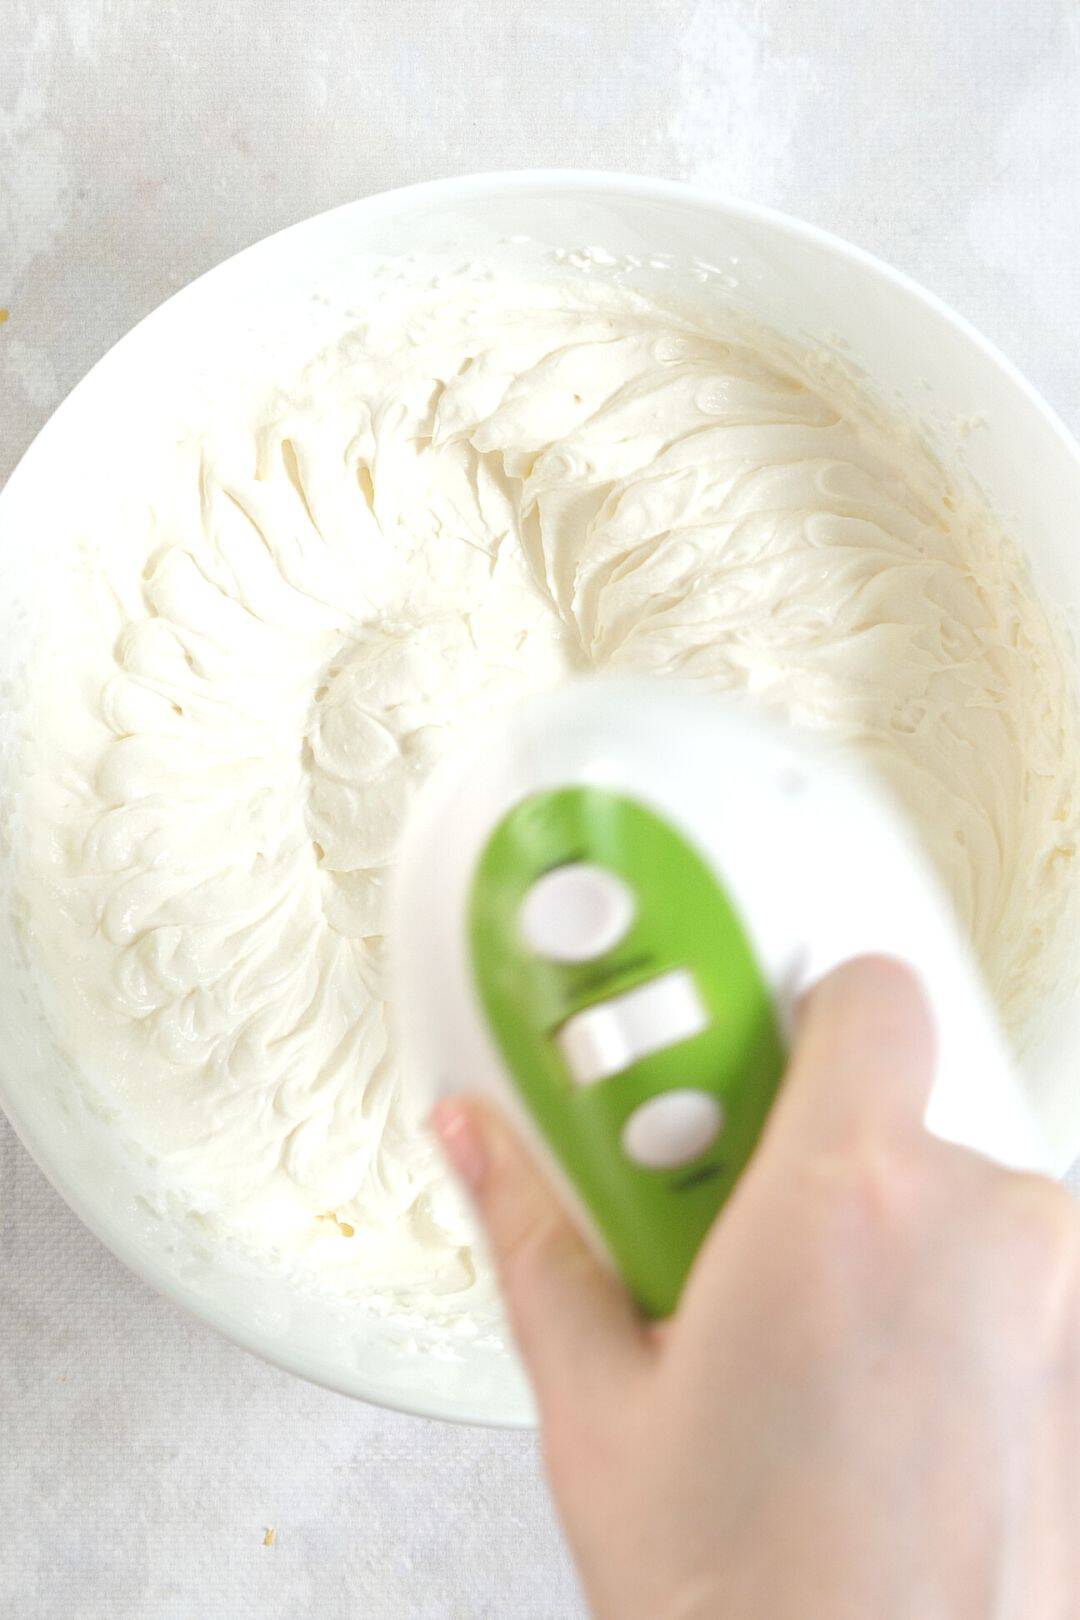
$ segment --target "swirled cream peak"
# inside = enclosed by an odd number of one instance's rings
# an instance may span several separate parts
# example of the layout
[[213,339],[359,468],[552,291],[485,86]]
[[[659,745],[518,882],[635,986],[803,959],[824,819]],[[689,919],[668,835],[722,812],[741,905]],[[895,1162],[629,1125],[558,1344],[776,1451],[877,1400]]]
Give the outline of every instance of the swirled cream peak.
[[483,1290],[467,1221],[426,1136],[403,1102],[386,977],[385,888],[407,804],[433,761],[486,713],[571,671],[612,668],[676,675],[717,691],[746,690],[868,756],[913,814],[951,890],[1007,1017],[1020,1024],[1048,985],[1073,836],[1073,743],[1067,682],[1051,636],[1010,546],[988,521],[964,511],[945,473],[914,445],[892,440],[853,396],[835,398],[753,343],[723,339],[623,291],[492,283],[386,293],[301,375],[222,407],[163,447],[146,499],[97,515],[98,552],[60,582],[31,733],[39,770],[21,880],[31,942],[63,1040],[121,1129],[209,1226],[358,1294],[406,1296],[450,1315]]

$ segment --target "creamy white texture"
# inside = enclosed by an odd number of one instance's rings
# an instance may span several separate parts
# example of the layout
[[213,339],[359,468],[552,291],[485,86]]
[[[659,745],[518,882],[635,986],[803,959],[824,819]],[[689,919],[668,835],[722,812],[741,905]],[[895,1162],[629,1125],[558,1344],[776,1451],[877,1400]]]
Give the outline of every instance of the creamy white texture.
[[33,828],[19,876],[31,949],[50,987],[57,1028],[118,1124],[206,1225],[358,1295],[403,1298],[449,1316],[486,1291],[467,1219],[429,1140],[403,1103],[387,994],[384,888],[408,800],[434,759],[487,712],[568,672],[603,668],[676,675],[719,691],[743,689],[869,757],[913,814],[968,926],[1005,1017],[1018,1032],[1050,986],[1074,848],[1075,748],[1068,683],[1054,640],[1011,547],[915,442],[895,439],[851,393],[835,398],[748,341],[723,340],[622,290],[520,286],[498,279],[389,293],[302,374],[177,438],[151,510],[125,508],[116,534],[65,584],[32,718]]

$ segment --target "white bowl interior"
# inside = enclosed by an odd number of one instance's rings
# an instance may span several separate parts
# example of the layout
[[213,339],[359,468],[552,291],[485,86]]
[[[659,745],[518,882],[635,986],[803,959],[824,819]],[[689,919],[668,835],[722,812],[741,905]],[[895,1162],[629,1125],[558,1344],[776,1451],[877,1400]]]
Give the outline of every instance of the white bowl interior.
[[[6,625],[0,665],[0,862],[10,847],[12,723],[50,572],[64,567],[70,529],[50,520],[59,488],[79,479],[88,503],[108,470],[109,445],[151,449],[160,411],[234,376],[271,373],[312,343],[312,289],[344,286],[364,256],[421,252],[512,255],[550,272],[551,250],[598,244],[615,255],[697,257],[725,270],[700,297],[720,297],[808,347],[835,349],[868,377],[881,400],[924,421],[940,454],[961,458],[1030,557],[1037,583],[1075,633],[1080,619],[1080,451],[1021,377],[973,331],[920,289],[862,253],[787,218],[673,185],[618,176],[536,173],[436,182],[351,204],[292,228],[244,252],[179,293],[120,342],[73,392],[38,436],[0,498],[0,580]],[[210,1253],[191,1238],[164,1231],[142,1193],[150,1171],[121,1150],[107,1121],[95,1116],[55,1049],[22,961],[10,906],[0,921],[0,1013],[6,1037],[0,1057],[0,1099],[31,1152],[76,1211],[118,1255],[151,1283],[247,1347],[308,1378],[354,1395],[411,1411],[475,1422],[522,1424],[533,1420],[530,1395],[515,1360],[489,1344],[432,1345],[415,1326],[383,1321],[313,1296],[237,1254]],[[1029,1066],[1029,1082],[1063,1170],[1080,1148],[1080,1091],[1071,1078],[1080,1054],[1080,989],[1049,1021]],[[648,290],[665,290],[672,272],[646,266],[635,280]],[[304,307],[304,335],[294,337],[288,311]]]

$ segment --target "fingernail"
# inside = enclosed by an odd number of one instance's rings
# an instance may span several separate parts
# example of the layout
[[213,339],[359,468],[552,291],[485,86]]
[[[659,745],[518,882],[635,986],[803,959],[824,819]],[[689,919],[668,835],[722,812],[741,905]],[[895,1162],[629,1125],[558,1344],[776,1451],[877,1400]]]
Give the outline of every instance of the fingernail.
[[482,1135],[474,1113],[467,1105],[453,1098],[440,1101],[431,1115],[431,1123],[454,1170],[474,1195],[479,1191],[487,1168],[487,1156]]

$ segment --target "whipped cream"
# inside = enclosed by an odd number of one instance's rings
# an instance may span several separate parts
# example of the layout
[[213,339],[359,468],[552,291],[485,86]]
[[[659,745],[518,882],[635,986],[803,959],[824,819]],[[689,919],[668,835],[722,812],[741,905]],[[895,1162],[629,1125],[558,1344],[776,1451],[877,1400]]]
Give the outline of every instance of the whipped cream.
[[214,411],[164,445],[148,499],[120,502],[100,545],[73,544],[71,578],[59,583],[30,722],[31,812],[18,877],[26,936],[60,1037],[103,1109],[208,1234],[241,1243],[333,1289],[450,1319],[491,1296],[468,1216],[402,1086],[386,969],[385,890],[407,804],[432,763],[485,715],[569,673],[601,669],[677,676],[716,691],[744,691],[866,757],[909,809],[953,897],[1004,1016],[1017,1040],[1053,988],[1074,852],[1077,750],[1065,663],[1012,544],[920,444],[837,379],[821,385],[805,360],[659,307],[618,286],[468,275],[382,290],[364,319],[342,315],[340,337],[294,374]]

